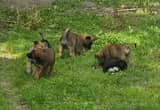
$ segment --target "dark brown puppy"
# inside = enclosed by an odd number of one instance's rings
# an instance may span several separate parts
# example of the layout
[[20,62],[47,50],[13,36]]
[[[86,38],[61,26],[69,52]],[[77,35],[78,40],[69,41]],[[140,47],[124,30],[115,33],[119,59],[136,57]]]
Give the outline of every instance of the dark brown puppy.
[[40,49],[35,48],[37,49],[34,49],[29,53],[27,55],[28,58],[32,59],[33,62],[31,63],[34,63],[36,67],[36,69],[34,73],[34,77],[35,79],[39,79],[41,76],[47,74],[45,75],[49,75],[51,72],[55,63],[55,54],[53,49],[51,48],[44,49],[38,48]]
[[[32,46],[28,52],[29,54],[32,50],[37,49],[43,49],[50,48],[51,47],[48,41],[48,40],[45,39],[43,34],[41,32],[39,33],[41,37],[41,40],[39,41],[34,41],[34,43],[33,48]],[[26,68],[26,72],[29,74],[31,74],[33,71],[34,66],[33,65],[33,59],[27,58]]]
[[110,44],[108,45],[107,45],[103,48],[98,51],[95,56],[98,60],[100,65],[101,65],[106,61],[111,58],[117,58],[121,60],[125,60],[127,58],[130,64],[134,63],[133,62],[130,54],[131,52],[130,53],[130,49],[129,47],[125,45],[122,45],[118,44],[120,45],[116,44]]
[[[45,43],[44,43],[40,41],[34,41],[34,43],[33,48],[32,46],[28,52],[29,54],[32,50],[37,49],[45,49],[46,47]],[[27,57],[26,68],[27,73],[30,74],[33,72],[33,67],[34,69],[33,63],[33,59],[31,59]],[[35,46],[35,44],[36,44],[36,45]]]
[[73,57],[77,54],[80,54],[83,50],[88,49],[90,49],[92,45],[92,44],[96,39],[96,38],[89,36],[79,35],[70,31],[69,29],[66,29],[64,33],[63,34],[60,39],[59,52],[59,56],[62,57],[63,55],[64,49],[69,49],[69,53],[71,57]]

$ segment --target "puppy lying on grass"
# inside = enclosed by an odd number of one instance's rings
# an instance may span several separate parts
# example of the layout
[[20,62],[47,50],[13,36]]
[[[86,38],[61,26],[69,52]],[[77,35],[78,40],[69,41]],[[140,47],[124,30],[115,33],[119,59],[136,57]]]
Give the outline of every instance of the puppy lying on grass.
[[109,44],[107,45],[106,45],[101,49],[97,52],[96,51],[95,57],[98,59],[99,63],[100,63],[107,60],[108,59],[115,58],[119,58],[117,59],[123,60],[127,59],[130,65],[131,63],[132,65],[133,61],[131,55],[131,51],[129,47],[127,45],[117,44]]
[[126,58],[131,65],[133,62],[131,56],[131,52],[130,48],[126,45],[118,44],[109,44],[107,45],[106,45],[101,49],[97,52],[96,52],[95,56],[98,61],[98,65],[96,66],[100,66],[102,67],[104,72],[108,71],[113,72],[120,71],[118,70],[123,70],[127,69],[127,65],[128,66],[126,62],[125,63]]
[[111,72],[115,72],[122,71],[126,69],[127,69],[127,63],[123,60],[121,60],[117,58],[112,58],[108,59],[106,62],[105,60],[103,64],[101,64],[101,65],[103,69],[103,72],[108,72],[106,71]]

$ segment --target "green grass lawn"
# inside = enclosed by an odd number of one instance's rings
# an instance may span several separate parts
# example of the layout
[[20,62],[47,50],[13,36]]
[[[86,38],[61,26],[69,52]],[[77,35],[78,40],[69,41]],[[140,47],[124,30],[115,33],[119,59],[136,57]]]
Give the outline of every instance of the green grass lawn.
[[[160,34],[160,16],[154,16],[143,14],[133,14],[120,16],[120,18],[114,18],[109,16],[101,17],[96,16],[94,13],[69,13],[65,10],[75,9],[80,8],[79,4],[74,2],[70,4],[58,2],[57,5],[50,8],[43,8],[38,11],[38,17],[33,19],[40,19],[41,21],[34,24],[30,31],[25,24],[31,18],[27,18],[23,11],[20,15],[20,20],[15,24],[6,27],[9,31],[0,34],[0,63],[0,75],[8,78],[16,89],[17,94],[21,95],[21,100],[27,104],[30,110],[159,110],[160,108]],[[42,31],[50,42],[56,53],[56,60],[55,69],[52,76],[49,78],[41,78],[40,80],[36,81],[29,75],[25,72],[26,55],[25,55],[30,47],[31,47],[34,40],[39,40],[40,38],[38,34],[39,31]],[[94,70],[91,66],[97,61],[94,57],[95,52],[108,43],[130,43],[130,47],[132,52],[132,56],[134,60],[134,64],[129,66],[129,67],[126,71],[115,74],[104,73],[99,69]],[[66,55],[65,59],[60,59],[58,56],[58,45],[59,39],[63,30],[68,27],[75,32],[95,36],[99,38],[92,47],[92,49],[73,59]],[[10,11],[1,9],[0,19],[16,20],[16,18],[11,16],[8,18],[8,14],[15,16],[17,16],[14,11]],[[0,92],[0,110],[10,110],[7,106],[7,98]],[[137,48],[135,48],[131,43],[137,43]],[[31,14],[37,11],[27,12]]]
[[3,110],[11,110],[11,107],[8,102],[5,95],[1,90],[0,93],[0,98],[1,96],[0,101],[0,109]]

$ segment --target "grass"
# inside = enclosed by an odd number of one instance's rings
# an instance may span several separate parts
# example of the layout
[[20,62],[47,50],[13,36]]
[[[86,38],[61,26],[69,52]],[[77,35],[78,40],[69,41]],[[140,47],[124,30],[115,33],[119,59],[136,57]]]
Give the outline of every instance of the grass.
[[1,96],[0,101],[0,109],[3,110],[11,110],[11,106],[9,105],[5,95],[1,90],[0,93],[0,98]]
[[[56,7],[46,8],[40,9],[40,16],[42,19],[42,25],[34,30],[35,29],[28,30],[25,25],[28,19],[28,18],[19,24],[11,25],[8,29],[10,30],[1,34],[0,43],[1,50],[0,51],[0,61],[3,61],[5,56],[5,61],[0,64],[1,71],[6,74],[1,74],[9,78],[12,83],[17,90],[17,94],[21,94],[21,100],[25,102],[31,110],[136,110],[160,110],[160,95],[159,91],[160,85],[159,81],[160,79],[160,45],[159,47],[160,39],[159,40],[160,32],[160,24],[159,20],[160,16],[140,15],[135,14],[122,16],[118,19],[111,17],[99,17],[91,13],[66,13],[66,10],[74,8],[79,8],[79,5],[73,0],[71,4],[58,2]],[[40,80],[36,81],[29,75],[25,73],[25,67],[26,59],[25,54],[32,45],[32,41],[40,39],[37,31],[41,31],[45,33],[56,53],[56,63],[52,78],[41,78]],[[130,43],[134,64],[130,66],[127,70],[113,75],[108,73],[104,74],[100,69],[95,70],[90,66],[96,62],[94,56],[95,52],[108,43]],[[71,28],[75,32],[79,33],[90,34],[99,38],[94,44],[92,49],[73,59],[66,56],[66,59],[60,59],[57,54],[58,46],[58,42],[62,31],[67,27]],[[7,99],[0,91],[0,96],[4,97],[0,101],[0,105],[4,105],[6,107]],[[0,18],[4,20],[5,16],[4,8],[1,12],[3,16]],[[137,43],[137,48],[133,48],[132,43]],[[9,110],[9,108],[2,108],[4,110]],[[9,13],[14,16],[16,15],[14,14]],[[10,20],[15,19],[11,17]],[[26,13],[32,13],[31,11]]]

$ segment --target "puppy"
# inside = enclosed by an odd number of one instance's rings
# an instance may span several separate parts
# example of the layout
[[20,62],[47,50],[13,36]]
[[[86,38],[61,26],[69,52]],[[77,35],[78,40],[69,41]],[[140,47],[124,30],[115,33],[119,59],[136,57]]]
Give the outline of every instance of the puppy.
[[69,49],[69,53],[70,57],[73,57],[77,54],[81,54],[82,51],[85,50],[91,49],[92,44],[96,39],[96,38],[89,36],[79,35],[70,31],[69,29],[66,29],[64,33],[63,34],[60,39],[59,50],[59,56],[62,57],[63,57],[64,48],[65,49]]
[[106,61],[101,65],[103,69],[103,72],[108,72],[106,71],[111,72],[116,72],[121,70],[122,71],[126,69],[127,69],[127,63],[123,60],[122,60],[115,58],[111,58]]
[[[47,42],[49,41],[45,39],[43,33],[39,32],[40,36],[41,36],[41,40],[39,41],[34,41],[34,43],[33,47],[30,48],[28,52],[29,54],[32,50],[37,49],[42,49],[51,48],[51,46],[49,42]],[[26,70],[27,73],[30,74],[33,72],[33,65],[35,62],[36,61],[27,57]]]
[[41,76],[47,74],[45,75],[50,75],[51,72],[55,63],[55,54],[53,49],[52,48],[42,49],[38,48],[40,49],[34,49],[29,53],[27,53],[27,57],[30,59],[33,59],[34,60],[34,64],[36,67],[36,69],[34,73],[34,77],[35,79],[39,79]]
[[124,45],[112,44],[108,44],[110,45],[107,45],[103,48],[98,51],[95,55],[95,56],[98,60],[100,65],[104,63],[104,61],[106,61],[111,58],[117,58],[121,60],[129,59],[128,60],[131,65],[133,62],[130,54],[131,54],[130,48],[128,46]]

